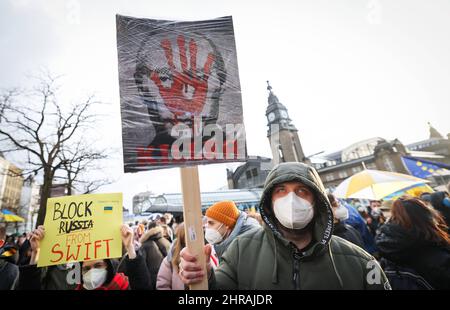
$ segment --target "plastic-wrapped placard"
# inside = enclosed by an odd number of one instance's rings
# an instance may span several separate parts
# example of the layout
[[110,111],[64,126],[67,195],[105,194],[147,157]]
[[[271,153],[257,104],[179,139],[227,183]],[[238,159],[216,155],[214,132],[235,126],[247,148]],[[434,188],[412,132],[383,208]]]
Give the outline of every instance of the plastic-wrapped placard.
[[236,161],[245,161],[247,156],[243,120],[242,102],[232,17],[225,17],[202,21],[175,21],[135,18],[117,15],[117,39],[124,166],[125,173],[180,166]]

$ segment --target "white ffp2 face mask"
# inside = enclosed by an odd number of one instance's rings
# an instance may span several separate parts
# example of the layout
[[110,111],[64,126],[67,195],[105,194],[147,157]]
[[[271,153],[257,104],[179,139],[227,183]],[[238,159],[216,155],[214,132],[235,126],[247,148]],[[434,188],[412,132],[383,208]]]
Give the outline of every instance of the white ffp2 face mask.
[[[218,230],[211,228],[205,228],[205,238],[209,244],[217,244],[223,241],[223,237]],[[217,228],[220,229],[223,225],[223,224]]]
[[93,290],[101,286],[105,281],[107,277],[107,270],[102,268],[93,268],[86,272],[83,276],[83,287],[88,290]]
[[290,193],[283,197],[279,198],[274,201],[273,207],[275,215],[278,220],[281,224],[287,228],[294,229],[302,229],[310,223],[314,216],[314,209],[311,203],[304,199],[298,196],[294,192],[290,192]]
[[334,215],[337,220],[342,221],[347,220],[349,217],[349,212],[347,208],[341,205],[339,205],[339,207],[334,210]]

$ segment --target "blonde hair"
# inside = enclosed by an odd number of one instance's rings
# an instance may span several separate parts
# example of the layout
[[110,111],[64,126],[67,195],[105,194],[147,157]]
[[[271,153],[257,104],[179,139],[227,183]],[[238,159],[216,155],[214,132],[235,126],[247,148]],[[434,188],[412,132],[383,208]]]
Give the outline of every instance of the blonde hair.
[[180,253],[182,249],[186,246],[185,237],[184,223],[180,223],[177,227],[176,232],[176,238],[174,242],[174,247],[172,259],[172,265],[174,270],[178,273],[179,269],[180,259]]

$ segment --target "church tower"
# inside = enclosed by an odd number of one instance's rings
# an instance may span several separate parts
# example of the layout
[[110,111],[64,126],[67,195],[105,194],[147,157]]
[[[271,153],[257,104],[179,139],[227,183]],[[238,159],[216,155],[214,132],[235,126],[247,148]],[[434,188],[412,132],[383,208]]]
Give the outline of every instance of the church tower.
[[268,80],[267,83],[267,90],[269,91],[268,104],[266,111],[266,115],[269,129],[267,134],[270,142],[274,164],[277,164],[281,162],[302,162],[309,163],[309,161],[304,154],[301,146],[296,127],[291,123],[292,121],[289,117],[286,107],[281,103],[279,101],[277,97],[273,92]]

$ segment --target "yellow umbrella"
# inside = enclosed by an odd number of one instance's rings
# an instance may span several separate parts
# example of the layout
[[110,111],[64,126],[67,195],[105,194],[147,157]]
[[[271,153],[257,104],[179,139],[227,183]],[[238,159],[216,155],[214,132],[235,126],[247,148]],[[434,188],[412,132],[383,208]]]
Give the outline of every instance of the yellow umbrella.
[[366,169],[344,180],[333,192],[336,197],[341,198],[354,198],[374,200],[379,200],[406,188],[410,188],[417,185],[422,185],[429,182],[429,181],[408,175],[398,173],[375,170],[370,170]]
[[415,197],[419,197],[423,193],[433,193],[434,191],[429,185],[425,184],[420,184],[410,187],[406,188],[392,194],[385,197],[384,200],[394,200],[406,194]]
[[16,215],[10,211],[8,210],[3,210],[1,211],[0,212],[0,218],[3,219],[4,222],[21,222],[26,221],[21,217]]

